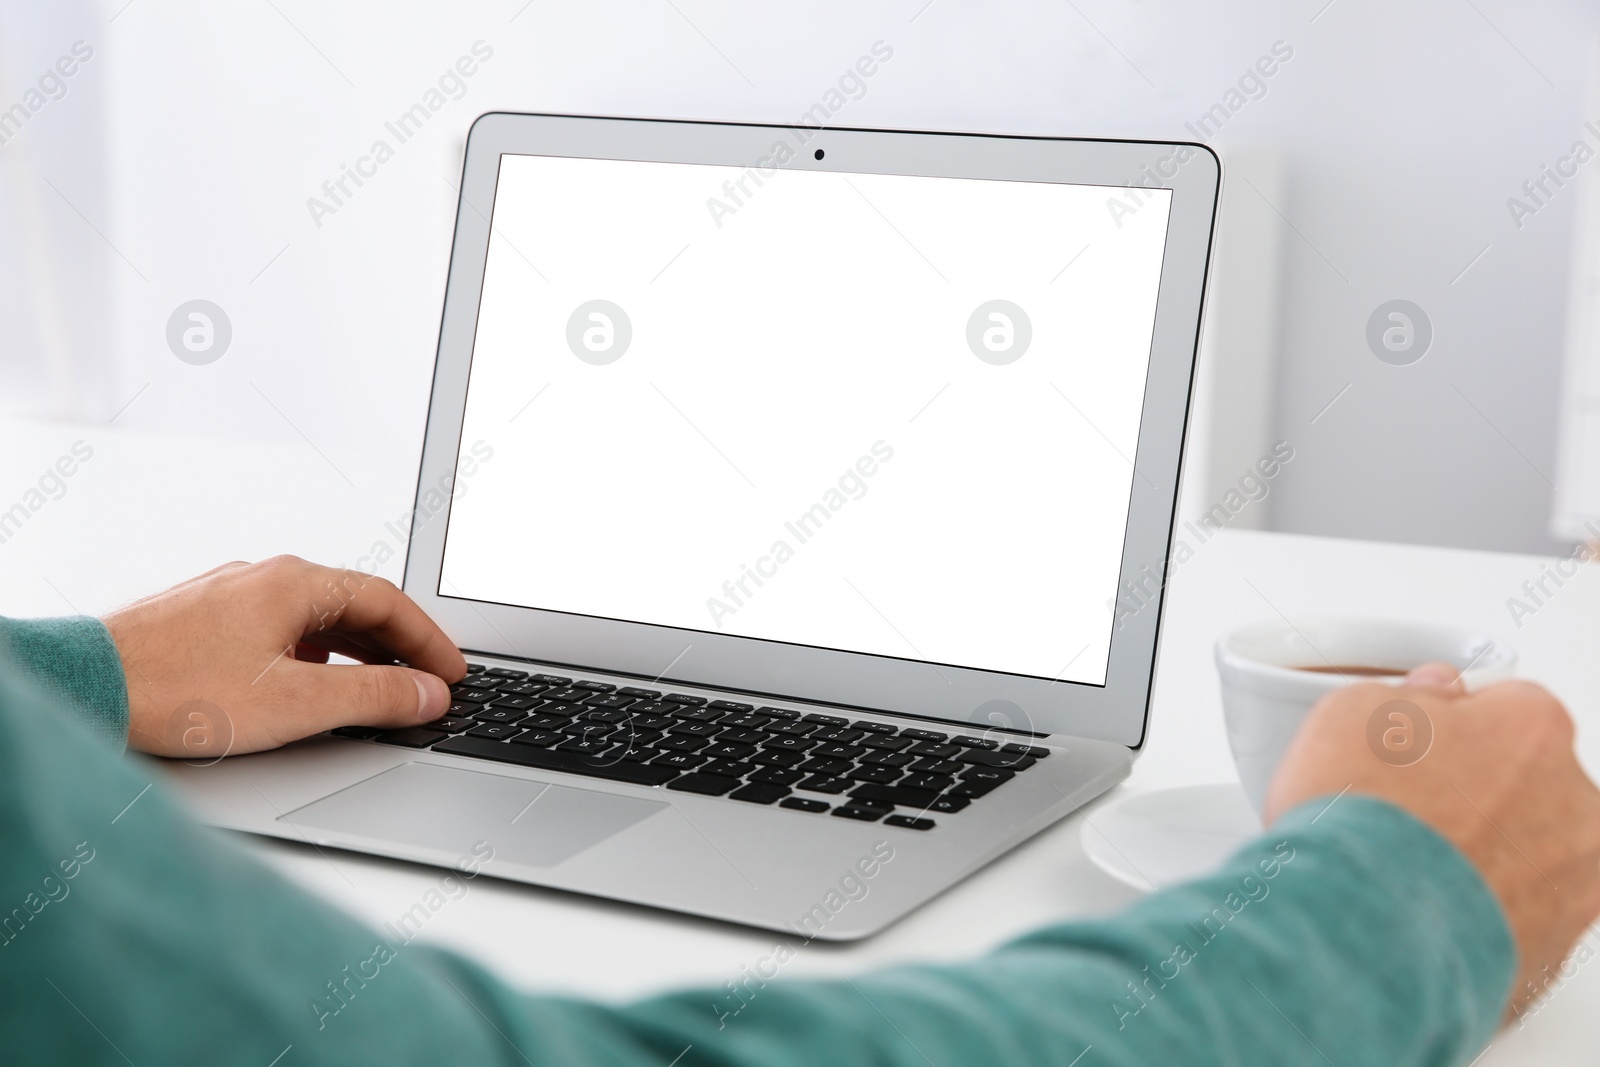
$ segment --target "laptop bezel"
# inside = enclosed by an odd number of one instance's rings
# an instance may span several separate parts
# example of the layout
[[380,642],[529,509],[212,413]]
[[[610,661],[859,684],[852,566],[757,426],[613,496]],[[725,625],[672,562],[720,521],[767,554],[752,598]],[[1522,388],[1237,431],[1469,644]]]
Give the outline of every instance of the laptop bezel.
[[[634,119],[566,115],[489,113],[475,121],[468,138],[403,588],[464,648],[489,654],[691,685],[970,723],[1097,738],[1137,748],[1146,732],[1221,168],[1210,149],[1196,144]],[[1121,569],[1121,581],[1139,583],[1113,629],[1104,686],[1021,676],[465,599],[439,590],[451,487],[455,484],[464,409],[501,155],[514,154],[750,166],[769,159],[776,141],[803,146],[783,166],[796,169],[1056,182],[1107,186],[1107,198],[1136,208],[1140,195],[1126,188],[1147,183],[1172,195]]]

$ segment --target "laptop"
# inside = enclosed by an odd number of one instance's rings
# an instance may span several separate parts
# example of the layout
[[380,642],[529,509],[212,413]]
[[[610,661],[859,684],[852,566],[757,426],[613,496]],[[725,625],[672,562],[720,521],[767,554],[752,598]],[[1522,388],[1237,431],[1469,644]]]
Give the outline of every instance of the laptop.
[[341,729],[271,752],[172,767],[201,816],[219,826],[835,941],[874,933],[1121,781],[1146,738],[1162,601],[1220,171],[1209,149],[1188,144],[495,113],[476,120],[468,141],[403,588],[454,637],[472,665],[445,719],[407,730]]

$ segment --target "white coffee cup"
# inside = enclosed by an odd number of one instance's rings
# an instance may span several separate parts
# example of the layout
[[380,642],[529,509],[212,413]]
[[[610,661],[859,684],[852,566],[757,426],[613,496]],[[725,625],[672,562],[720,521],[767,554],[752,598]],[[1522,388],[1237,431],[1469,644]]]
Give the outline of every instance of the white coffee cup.
[[[1310,708],[1327,692],[1360,680],[1399,685],[1407,671],[1428,662],[1441,661],[1457,667],[1468,690],[1513,676],[1517,658],[1513,648],[1492,636],[1430,624],[1372,620],[1324,618],[1291,624],[1280,620],[1246,626],[1219,639],[1215,649],[1229,742],[1246,796],[1258,814],[1263,812],[1268,783]],[[1363,667],[1399,671],[1393,675],[1370,675],[1329,669]]]

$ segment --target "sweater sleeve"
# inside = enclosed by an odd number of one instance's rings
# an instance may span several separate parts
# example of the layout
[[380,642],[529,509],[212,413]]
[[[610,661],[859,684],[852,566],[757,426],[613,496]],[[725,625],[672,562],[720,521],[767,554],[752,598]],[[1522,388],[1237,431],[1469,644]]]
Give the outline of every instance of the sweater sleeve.
[[53,706],[81,718],[91,731],[119,746],[126,744],[129,716],[127,688],[121,659],[105,625],[90,615],[71,617],[19,620],[0,617],[0,646],[6,647],[22,672],[29,675],[50,698]]
[[794,941],[737,983],[615,1006],[518,992],[465,959],[367,928],[263,868],[226,836],[196,826],[169,797],[147,759],[120,756],[0,666],[0,904],[0,1005],[9,1063],[537,1064],[541,1067],[720,1067],[1038,1065],[1466,1064],[1493,1032],[1509,992],[1515,952],[1503,914],[1476,872],[1450,844],[1399,809],[1355,796],[1299,809],[1209,877],[1144,899],[1116,917],[1056,924],[964,964],[906,966],[843,980],[800,980],[782,969],[806,945]]

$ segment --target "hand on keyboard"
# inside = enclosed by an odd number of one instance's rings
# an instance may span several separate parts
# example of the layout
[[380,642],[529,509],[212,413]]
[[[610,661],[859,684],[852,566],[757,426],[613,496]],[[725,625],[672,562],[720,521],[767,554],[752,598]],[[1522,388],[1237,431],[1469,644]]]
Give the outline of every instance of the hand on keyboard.
[[[130,711],[130,746],[153,754],[201,759],[268,749],[348,723],[399,728],[440,717],[450,703],[446,684],[463,678],[467,664],[457,648],[414,602],[388,581],[359,572],[318,566],[289,555],[254,564],[229,563],[166,591],[115,611],[103,618],[124,664]],[[361,660],[361,665],[328,665],[330,652]]]

